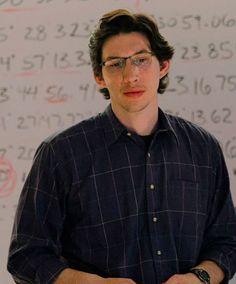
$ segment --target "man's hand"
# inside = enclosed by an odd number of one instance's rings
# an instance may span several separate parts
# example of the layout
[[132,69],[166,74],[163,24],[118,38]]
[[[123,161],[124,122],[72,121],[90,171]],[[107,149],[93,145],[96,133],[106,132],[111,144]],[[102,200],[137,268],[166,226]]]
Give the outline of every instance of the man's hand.
[[[214,262],[209,260],[206,260],[201,262],[198,266],[195,266],[195,268],[200,268],[206,270],[210,276],[210,283],[213,284],[219,284],[223,281],[224,277],[224,273],[220,267]],[[178,274],[174,275],[167,280],[164,284],[202,284],[202,283],[198,278],[197,276],[192,273],[188,273],[184,274]]]
[[174,275],[171,277],[165,282],[162,284],[202,284],[202,282],[192,273],[188,273],[186,274],[178,274]]
[[69,269],[64,269],[59,275],[54,283],[55,284],[82,284],[80,283],[87,284],[136,284],[133,280],[125,278],[103,278],[97,275],[83,272],[68,268]]

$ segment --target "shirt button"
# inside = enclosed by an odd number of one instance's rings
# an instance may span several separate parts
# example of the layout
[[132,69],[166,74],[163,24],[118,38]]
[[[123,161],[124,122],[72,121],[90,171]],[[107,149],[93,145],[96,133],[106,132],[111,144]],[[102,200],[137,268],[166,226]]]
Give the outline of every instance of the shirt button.
[[159,257],[162,253],[161,250],[157,250],[156,253]]
[[127,136],[131,136],[131,133],[129,132],[127,132]]
[[153,219],[152,219],[155,224],[158,220],[157,217],[153,217]]
[[151,184],[150,186],[150,190],[151,188],[152,190],[156,188],[155,187],[154,184]]

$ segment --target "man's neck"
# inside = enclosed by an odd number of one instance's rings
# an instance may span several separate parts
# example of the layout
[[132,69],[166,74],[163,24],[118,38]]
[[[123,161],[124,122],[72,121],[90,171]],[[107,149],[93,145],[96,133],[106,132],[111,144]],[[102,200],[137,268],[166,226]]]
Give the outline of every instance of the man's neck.
[[150,135],[156,129],[158,120],[158,107],[156,107],[156,108],[152,110],[148,109],[142,110],[144,111],[134,112],[129,112],[125,111],[121,112],[116,110],[117,109],[113,109],[113,111],[119,120],[125,127],[131,131],[136,133],[139,135],[143,136]]

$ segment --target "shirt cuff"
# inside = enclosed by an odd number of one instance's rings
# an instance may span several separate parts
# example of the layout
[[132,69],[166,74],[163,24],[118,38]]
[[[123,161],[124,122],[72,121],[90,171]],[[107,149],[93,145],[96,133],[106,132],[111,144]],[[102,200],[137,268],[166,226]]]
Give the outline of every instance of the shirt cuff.
[[209,253],[203,253],[205,254],[201,256],[201,261],[206,260],[212,261],[218,265],[222,270],[224,273],[224,278],[221,284],[228,284],[230,279],[233,277],[230,274],[229,268],[227,268],[222,260],[222,255],[223,254],[219,255],[219,252],[211,252]]

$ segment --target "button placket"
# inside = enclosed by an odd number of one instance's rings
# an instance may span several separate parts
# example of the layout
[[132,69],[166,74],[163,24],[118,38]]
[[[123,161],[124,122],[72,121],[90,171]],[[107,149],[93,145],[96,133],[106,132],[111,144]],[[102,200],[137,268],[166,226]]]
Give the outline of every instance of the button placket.
[[162,251],[158,248],[160,248],[160,244],[157,237],[159,225],[158,227],[159,219],[159,217],[158,217],[156,205],[154,201],[155,198],[157,198],[157,186],[156,182],[157,182],[156,178],[152,175],[152,166],[151,162],[152,156],[151,151],[147,151],[146,153],[147,171],[147,192],[149,204],[150,208],[148,209],[153,212],[151,216],[149,216],[149,223],[151,235],[156,236],[152,238],[152,245],[153,253],[156,257],[160,258],[162,254]]

